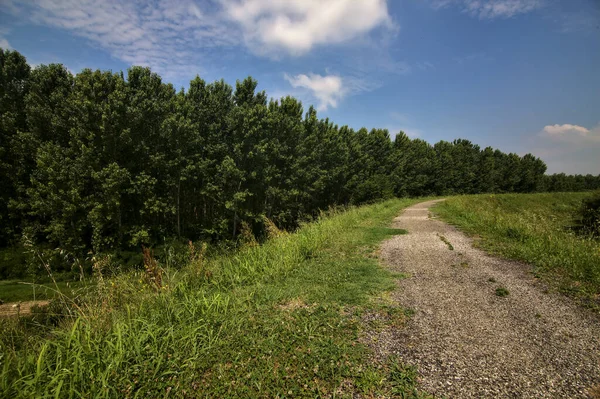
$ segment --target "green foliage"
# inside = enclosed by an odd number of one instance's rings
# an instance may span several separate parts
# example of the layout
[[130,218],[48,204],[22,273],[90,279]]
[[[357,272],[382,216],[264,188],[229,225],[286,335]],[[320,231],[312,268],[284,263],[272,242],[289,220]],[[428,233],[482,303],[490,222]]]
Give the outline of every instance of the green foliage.
[[450,241],[444,236],[438,234],[438,238],[439,237],[441,241],[445,243],[449,250],[454,250],[454,248]]
[[535,266],[534,273],[538,276],[543,277],[554,286],[565,292],[579,296],[587,305],[596,306],[600,292],[600,242],[595,238],[578,234],[573,228],[573,222],[578,216],[583,202],[588,203],[593,202],[593,195],[589,193],[553,193],[551,194],[521,194],[487,195],[452,197],[436,206],[435,212],[448,222],[456,225],[467,232],[482,237],[477,242],[485,249],[500,255],[530,263]]
[[496,296],[503,297],[505,297],[509,295],[509,291],[506,288],[502,287],[497,287],[495,291]]
[[[77,302],[77,319],[64,318],[59,325],[36,330],[24,319],[0,319],[0,396],[17,398],[37,396],[144,397],[170,396],[177,397],[300,397],[331,396],[352,397],[357,393],[391,395],[412,398],[425,397],[416,390],[416,372],[391,360],[381,368],[369,364],[367,348],[357,342],[362,311],[378,309],[370,298],[394,287],[391,273],[382,269],[372,257],[367,257],[382,239],[405,232],[385,227],[402,208],[417,201],[411,200],[393,200],[344,212],[334,211],[292,234],[281,233],[261,246],[249,246],[229,255],[206,258],[203,251],[189,248],[189,265],[177,274],[167,273],[165,259],[157,264],[163,269],[161,288],[158,292],[144,281],[144,272],[124,273],[109,279],[101,277],[105,260],[96,259],[97,287]],[[34,316],[41,322],[49,314],[41,311]]]
[[7,279],[20,278],[25,277],[27,270],[23,266],[27,261],[27,257],[23,248],[18,246],[8,248],[0,249],[0,280]]
[[600,236],[600,191],[595,193],[592,197],[584,199],[579,213],[581,226],[584,232],[590,234],[594,236]]
[[291,97],[268,101],[266,92],[257,92],[258,82],[249,76],[230,87],[224,80],[208,83],[196,76],[185,90],[177,91],[149,69],[133,65],[126,73],[85,69],[74,76],[61,64],[41,65],[31,70],[22,54],[3,50],[0,55],[0,181],[0,248],[16,244],[25,236],[38,246],[63,249],[85,260],[89,251],[96,253],[139,252],[142,246],[155,247],[172,239],[235,242],[243,224],[247,224],[259,239],[264,236],[266,218],[282,229],[292,230],[332,206],[369,203],[394,197],[492,192],[530,192],[542,189],[555,190],[571,183],[581,189],[599,188],[600,177],[544,176],[545,163],[530,155],[505,154],[490,148],[482,149],[465,139],[432,144],[398,133],[393,142],[387,129],[353,129],[319,118],[313,106],[305,110],[299,101]]

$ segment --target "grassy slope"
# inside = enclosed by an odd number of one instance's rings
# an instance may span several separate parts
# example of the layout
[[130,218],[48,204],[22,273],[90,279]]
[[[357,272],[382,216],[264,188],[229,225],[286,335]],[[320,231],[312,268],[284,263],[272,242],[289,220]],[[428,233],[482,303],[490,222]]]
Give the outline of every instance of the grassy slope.
[[570,227],[582,200],[591,194],[585,193],[550,193],[546,194],[527,194],[481,195],[453,197],[437,206],[434,211],[445,220],[470,234],[480,236],[479,245],[490,252],[510,258],[527,262],[535,266],[534,273],[539,276],[543,276],[556,287],[565,292],[574,294],[593,306],[599,305],[600,283],[600,241],[580,236],[574,233]]
[[360,315],[364,310],[386,312],[391,323],[402,321],[403,313],[371,299],[393,287],[393,276],[379,266],[371,253],[384,238],[403,232],[386,227],[397,213],[416,200],[392,200],[384,203],[350,210],[305,226],[296,233],[277,237],[258,247],[250,247],[236,254],[207,261],[195,260],[185,272],[165,279],[164,288],[156,295],[139,275],[122,276],[100,284],[90,301],[96,305],[83,311],[83,316],[52,331],[52,339],[35,337],[22,321],[4,320],[0,328],[0,397],[62,396],[113,397],[350,397],[354,391],[368,395],[419,395],[414,389],[414,371],[392,361],[381,367],[369,366],[366,349],[356,341],[360,330]]

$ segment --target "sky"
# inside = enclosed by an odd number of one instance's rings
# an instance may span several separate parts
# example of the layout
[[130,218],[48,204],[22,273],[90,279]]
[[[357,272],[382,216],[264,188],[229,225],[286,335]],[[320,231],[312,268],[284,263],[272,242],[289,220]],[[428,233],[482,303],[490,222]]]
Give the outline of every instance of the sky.
[[399,130],[432,143],[442,140],[467,139],[483,147],[489,146],[521,155],[531,153],[547,162],[549,173],[600,174],[600,0],[168,0],[30,0],[26,1],[0,0],[0,47],[21,51],[31,65],[62,63],[74,73],[86,68],[119,71],[134,65],[149,66],[165,80],[184,90],[197,74],[208,82],[223,78],[231,84],[252,75],[271,98],[294,95],[306,106],[314,104],[320,117],[328,117],[340,126],[387,128],[393,137]]

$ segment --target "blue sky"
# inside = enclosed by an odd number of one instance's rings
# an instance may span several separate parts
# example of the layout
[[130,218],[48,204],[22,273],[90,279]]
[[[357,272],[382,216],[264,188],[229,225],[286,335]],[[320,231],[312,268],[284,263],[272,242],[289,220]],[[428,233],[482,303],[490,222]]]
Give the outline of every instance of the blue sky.
[[120,71],[134,64],[149,66],[167,81],[184,88],[196,74],[209,81],[225,78],[230,84],[249,75],[258,79],[260,88],[275,98],[290,94],[318,108],[320,117],[329,117],[339,125],[388,128],[393,136],[399,129],[430,142],[460,138],[522,155],[530,152],[546,161],[551,172],[600,174],[600,2],[596,0],[199,0],[151,1],[32,0],[26,1],[0,0],[0,47],[16,49],[26,56],[30,64],[62,63],[75,73],[84,68]]

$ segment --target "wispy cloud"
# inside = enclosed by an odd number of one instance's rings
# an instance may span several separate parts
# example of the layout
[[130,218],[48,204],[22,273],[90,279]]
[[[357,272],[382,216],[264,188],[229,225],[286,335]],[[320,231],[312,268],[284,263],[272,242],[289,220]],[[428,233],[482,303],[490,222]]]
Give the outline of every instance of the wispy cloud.
[[510,18],[520,14],[528,13],[543,7],[545,2],[544,0],[432,0],[431,4],[433,8],[438,9],[450,7],[457,7],[463,12],[475,17],[482,19]]
[[600,7],[585,10],[557,13],[551,16],[556,27],[563,33],[568,33],[581,32],[588,33],[600,30]]
[[389,131],[393,139],[401,130],[409,137],[413,139],[423,137],[423,130],[415,128],[411,126],[413,121],[410,115],[395,111],[389,112],[389,117],[394,121],[386,127]]
[[308,90],[312,96],[318,100],[318,110],[325,110],[331,107],[336,108],[341,100],[349,91],[347,87],[344,87],[344,81],[341,76],[333,75],[328,75],[324,76],[317,74],[301,74],[293,76],[285,74],[285,78],[293,88],[302,88]]
[[379,27],[393,28],[393,22],[388,12],[386,0],[332,0],[328,1],[316,0],[221,0],[226,15],[242,27],[244,39],[248,46],[256,52],[271,54],[283,51],[289,54],[297,55],[309,52],[315,45],[332,44],[345,42]]
[[307,104],[316,101],[318,110],[324,111],[330,108],[337,108],[345,97],[360,93],[372,91],[381,87],[381,83],[368,77],[357,75],[342,75],[326,69],[326,74],[322,75],[313,73],[292,75],[285,73],[283,78],[290,84],[292,91],[287,91],[276,88],[275,93],[286,93],[306,100]]
[[197,50],[235,45],[237,39],[235,30],[220,23],[219,18],[214,18],[216,11],[209,7],[204,10],[191,0],[160,1],[152,2],[130,2],[125,0],[105,1],[81,0],[35,0],[25,3],[9,0],[10,10],[33,23],[60,28],[89,40],[91,44],[102,48],[107,51],[114,57],[130,64],[149,66],[164,74],[177,74],[183,72],[192,75],[197,72],[202,61],[202,54]]
[[[223,53],[239,51],[246,47],[256,54],[272,57],[280,54],[303,55],[318,46],[333,45],[365,38],[372,30],[393,31],[395,26],[388,12],[386,0],[154,0],[146,2],[121,0],[102,1],[86,0],[31,0],[27,2],[16,0],[3,0],[3,9],[25,21],[61,29],[88,40],[91,45],[104,49],[112,56],[128,64],[150,66],[166,78],[186,76],[191,77],[212,61],[216,63],[223,59]],[[0,34],[0,44],[8,48],[8,40]],[[403,71],[407,66],[399,64],[396,69]]]
[[433,63],[426,61],[422,62],[418,62],[415,64],[418,69],[424,71],[431,70],[435,70],[435,66]]

